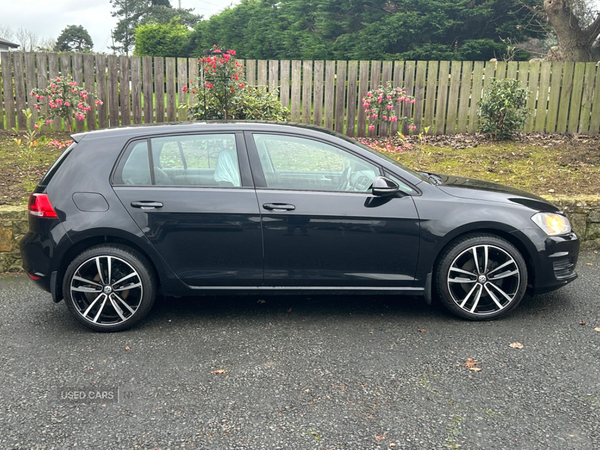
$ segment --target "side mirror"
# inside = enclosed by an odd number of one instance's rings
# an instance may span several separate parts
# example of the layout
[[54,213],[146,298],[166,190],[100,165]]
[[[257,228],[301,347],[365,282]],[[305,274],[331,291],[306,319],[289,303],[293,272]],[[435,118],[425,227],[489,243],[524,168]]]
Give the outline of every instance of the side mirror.
[[383,176],[379,176],[375,178],[372,187],[372,195],[381,197],[388,196],[397,194],[400,190],[399,185],[394,181],[389,178]]

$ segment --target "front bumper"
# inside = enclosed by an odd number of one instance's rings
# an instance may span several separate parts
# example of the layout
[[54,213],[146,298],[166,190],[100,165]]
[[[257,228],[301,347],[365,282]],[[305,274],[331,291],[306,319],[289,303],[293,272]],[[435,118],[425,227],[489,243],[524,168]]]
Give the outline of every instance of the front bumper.
[[534,276],[531,284],[529,288],[529,293],[533,295],[549,292],[560,288],[576,279],[578,275],[575,270],[578,258],[580,242],[576,234],[572,232],[568,234],[559,236],[549,236],[545,238],[543,250],[538,253],[534,266]]

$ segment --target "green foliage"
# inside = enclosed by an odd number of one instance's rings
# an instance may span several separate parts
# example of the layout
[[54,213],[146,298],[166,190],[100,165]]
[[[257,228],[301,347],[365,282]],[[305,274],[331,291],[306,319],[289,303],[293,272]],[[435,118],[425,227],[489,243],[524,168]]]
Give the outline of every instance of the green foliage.
[[519,87],[519,82],[514,79],[493,79],[490,88],[484,93],[483,97],[478,103],[478,116],[481,118],[479,128],[481,132],[491,135],[495,139],[509,139],[513,137],[515,133],[523,127],[528,116],[529,112],[526,107],[529,90]]
[[[192,53],[199,54],[199,50],[215,44],[237,49],[241,58],[254,59],[352,59],[359,60],[402,59],[488,60],[493,57],[502,58],[508,46],[502,41],[509,39],[514,43],[544,34],[519,25],[523,9],[520,0],[373,0],[367,1],[343,0],[243,0],[240,4],[197,24],[191,33]],[[523,0],[525,4],[532,5],[539,0]]]
[[93,42],[91,37],[88,32],[83,26],[70,25],[63,29],[56,42],[54,49],[60,52],[88,52],[92,50],[93,46]]
[[153,22],[138,26],[135,31],[135,46],[134,55],[139,56],[172,57],[186,57],[185,49],[188,31],[186,27],[180,24],[178,18],[174,18],[169,23],[165,25]]
[[259,120],[286,121],[290,120],[290,113],[289,109],[282,106],[279,100],[276,92],[268,92],[266,88],[261,88],[249,86],[245,86],[233,100],[233,115],[235,119],[244,120]]
[[196,104],[188,106],[188,117],[193,120],[217,119],[222,120],[234,119],[241,120],[271,120],[282,121],[289,120],[290,113],[287,108],[282,107],[275,92],[269,92],[265,89],[261,89],[249,86],[244,83],[244,74],[241,64],[235,60],[236,51],[230,50],[224,52],[214,45],[212,50],[199,60],[200,66],[193,90],[199,100]]

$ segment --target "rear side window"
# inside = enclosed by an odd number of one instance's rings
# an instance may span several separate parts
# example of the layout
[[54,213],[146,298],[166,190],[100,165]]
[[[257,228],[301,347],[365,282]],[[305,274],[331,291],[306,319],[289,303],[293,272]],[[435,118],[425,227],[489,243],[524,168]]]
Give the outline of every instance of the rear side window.
[[151,138],[130,143],[123,155],[116,169],[113,181],[117,185],[144,186],[154,185],[163,186],[226,187],[241,187],[241,180],[237,154],[235,134],[202,134],[159,137]]
[[55,174],[63,163],[76,146],[76,142],[73,142],[58,158],[46,173],[43,177],[39,184],[40,187],[46,187]]

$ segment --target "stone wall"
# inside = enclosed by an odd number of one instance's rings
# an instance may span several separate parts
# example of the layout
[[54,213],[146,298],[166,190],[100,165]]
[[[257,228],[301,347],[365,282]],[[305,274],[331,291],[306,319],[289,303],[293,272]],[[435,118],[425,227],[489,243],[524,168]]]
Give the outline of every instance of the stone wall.
[[[565,211],[574,229],[582,241],[582,249],[600,249],[600,197],[551,197],[547,199]],[[27,208],[23,206],[0,206],[0,272],[17,271],[21,270],[21,260],[19,248],[19,239],[27,232],[28,226]]]
[[21,270],[21,259],[19,247],[19,241],[28,230],[28,219],[27,208],[24,206],[0,206],[0,272],[15,271]]

